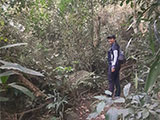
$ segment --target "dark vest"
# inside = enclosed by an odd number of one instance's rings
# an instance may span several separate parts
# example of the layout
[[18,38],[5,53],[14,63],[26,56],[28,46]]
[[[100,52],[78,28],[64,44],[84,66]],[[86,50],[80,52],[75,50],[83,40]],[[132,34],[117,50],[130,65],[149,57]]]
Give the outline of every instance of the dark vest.
[[[113,65],[111,64],[111,60],[112,62],[114,58],[113,52],[114,50],[118,50],[118,57],[119,55],[119,48],[120,48],[117,42],[114,42],[111,46],[108,51],[108,62],[109,66]],[[120,64],[119,63],[117,59],[116,65]]]

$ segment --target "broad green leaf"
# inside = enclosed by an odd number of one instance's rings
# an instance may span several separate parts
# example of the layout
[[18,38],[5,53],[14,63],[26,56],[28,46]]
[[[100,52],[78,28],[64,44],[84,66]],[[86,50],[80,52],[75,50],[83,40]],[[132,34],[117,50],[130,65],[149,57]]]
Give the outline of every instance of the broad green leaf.
[[47,105],[47,107],[48,109],[55,108],[55,106],[56,104],[51,103]]
[[[130,45],[133,39],[132,37],[127,44],[125,49],[127,49],[125,51],[127,52]],[[129,30],[133,25],[132,23],[128,28],[127,30]]]
[[128,3],[132,0],[126,0],[126,4],[130,4]]
[[107,100],[108,98],[106,96],[102,95],[98,96],[95,96],[93,97],[99,100]]
[[105,94],[108,95],[112,95],[112,92],[108,91],[110,90],[105,90]]
[[151,101],[151,95],[150,97],[147,93],[147,95],[145,95],[144,100],[145,100],[145,104],[142,106],[147,106],[148,108],[149,104],[147,103],[151,103],[152,99]]
[[1,73],[0,76],[0,83],[1,83],[5,84],[7,81],[9,76],[17,73],[13,72],[14,71],[6,71],[8,72]]
[[0,78],[0,79],[3,85],[4,84],[7,82],[7,81],[9,77],[10,76],[3,76],[1,77]]
[[27,43],[17,43],[17,44],[5,45],[7,46],[0,47],[0,49],[8,48],[20,46],[25,45],[27,45]]
[[1,40],[5,39],[1,36],[0,39]]
[[125,0],[121,1],[120,6],[123,6],[124,1]]
[[134,95],[136,96],[133,96],[131,103],[131,104],[135,104],[133,103],[138,104],[140,103],[140,97],[138,95]]
[[6,38],[5,37],[4,42],[7,42],[9,40]]
[[125,99],[121,97],[115,100],[114,99],[114,103],[125,103]]
[[147,79],[145,85],[145,92],[149,92],[147,91],[151,90],[152,87],[154,83],[157,79],[160,74],[160,49],[159,52],[156,57],[155,60],[151,66],[149,73],[147,77]]
[[107,111],[106,116],[106,120],[118,120],[118,109],[114,107],[112,107]]
[[40,0],[40,3],[43,5],[45,5],[46,0]]
[[99,95],[101,96],[95,96],[93,97],[99,100],[105,101],[105,103],[109,105],[112,104],[113,104],[113,102],[112,98],[107,97],[103,95]]
[[97,117],[99,114],[96,112],[90,114],[89,115],[86,119],[88,120],[92,120],[92,119]]
[[132,1],[130,6],[131,6],[132,9],[134,6],[133,2]]
[[155,116],[157,116],[157,114],[155,110],[149,110],[149,114],[150,113]]
[[[154,34],[156,39],[159,43],[160,45],[160,31],[159,33],[160,29],[160,26],[159,28],[160,24],[160,16],[159,19],[155,20],[154,23]],[[159,3],[159,5],[160,5],[160,4]]]
[[158,103],[154,103],[154,104],[149,106],[150,109],[153,109],[159,105]]
[[7,62],[2,60],[0,60],[0,62],[4,64],[5,65],[0,66],[0,69],[11,69],[21,71],[21,72],[33,75],[40,76],[45,76],[39,72],[33,70],[23,67],[20,65],[16,63]]
[[131,83],[128,83],[128,84],[124,86],[123,91],[124,96],[127,97],[128,96],[131,85]]
[[123,117],[123,120],[125,120],[125,117],[128,115],[133,113],[134,112],[133,109],[129,108],[125,109],[120,109],[118,110],[118,114],[121,115],[122,113]]
[[2,74],[1,72],[0,77],[14,75],[12,74],[16,74],[16,72],[12,71],[8,71],[3,73]]
[[107,113],[105,116],[105,120],[109,120],[109,115]]
[[146,119],[149,115],[149,110],[148,112],[145,108],[145,111],[144,109],[142,113],[143,119]]
[[61,0],[58,6],[60,10],[61,13],[65,13],[63,12],[66,11],[69,5],[72,1],[73,0]]
[[0,21],[0,23],[3,27],[5,25],[4,21]]
[[9,99],[5,97],[1,97],[0,95],[0,102],[4,102],[9,100]]
[[156,52],[155,51],[155,41],[153,35],[154,37],[154,31],[153,33],[152,27],[153,26],[149,25],[149,36],[148,34],[149,45],[152,51],[153,56]]
[[32,101],[34,98],[34,96],[32,92],[28,89],[22,86],[18,85],[14,83],[10,83],[12,84],[7,84],[10,86],[22,92],[26,95],[30,97],[31,97]]
[[56,117],[52,117],[51,120],[57,120],[57,118]]
[[136,118],[139,119],[142,117],[142,111],[140,111],[139,113],[138,111]]
[[159,113],[160,113],[160,109],[157,109],[156,112]]
[[97,105],[96,111],[100,114],[103,110],[105,106],[105,103],[103,101],[101,102]]

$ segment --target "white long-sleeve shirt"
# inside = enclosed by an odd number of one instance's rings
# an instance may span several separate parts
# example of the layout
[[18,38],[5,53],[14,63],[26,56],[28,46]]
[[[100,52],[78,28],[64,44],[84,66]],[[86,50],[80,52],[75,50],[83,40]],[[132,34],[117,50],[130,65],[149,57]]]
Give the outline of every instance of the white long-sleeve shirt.
[[114,50],[113,53],[113,57],[114,55],[113,60],[112,62],[111,60],[112,68],[115,68],[116,63],[118,59],[118,50]]

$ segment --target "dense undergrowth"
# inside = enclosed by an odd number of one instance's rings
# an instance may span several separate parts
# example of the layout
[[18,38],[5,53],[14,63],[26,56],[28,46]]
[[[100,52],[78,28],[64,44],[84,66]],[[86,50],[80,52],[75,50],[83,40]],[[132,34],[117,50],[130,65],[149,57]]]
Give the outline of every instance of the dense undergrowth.
[[[118,43],[125,52],[127,62],[121,66],[121,86],[124,90],[120,100],[111,100],[104,96],[96,97],[100,100],[97,106],[91,103],[92,110],[88,111],[97,117],[104,109],[108,104],[110,109],[108,109],[105,120],[116,120],[118,117],[122,119],[151,119],[149,118],[159,119],[159,103],[160,97],[159,92],[160,46],[159,34],[160,29],[159,0],[149,0],[148,2],[144,0],[115,0],[111,1],[101,0],[90,0],[86,1],[82,0],[32,0],[34,1],[16,0],[11,1],[3,0],[0,3],[0,53],[1,59],[0,74],[0,89],[1,119],[12,120],[32,120],[67,119],[68,114],[73,112],[72,108],[76,107],[85,95],[92,94],[91,100],[94,104],[94,94],[99,95],[104,95],[107,88],[107,62],[106,57],[109,46],[106,40],[107,34],[116,34]],[[122,108],[113,107],[118,104]],[[113,114],[115,118],[112,118]]]

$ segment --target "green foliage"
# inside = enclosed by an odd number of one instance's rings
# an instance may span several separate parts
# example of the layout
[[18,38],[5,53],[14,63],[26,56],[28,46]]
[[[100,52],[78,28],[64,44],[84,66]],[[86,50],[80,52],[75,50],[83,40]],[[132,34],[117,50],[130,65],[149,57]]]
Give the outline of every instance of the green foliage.
[[27,43],[15,43],[17,44],[13,44],[0,47],[0,49],[4,49],[14,47],[25,45],[27,45]]
[[[26,0],[14,0],[6,3],[9,4],[10,4],[11,8],[14,8],[16,6],[17,7],[17,11],[21,11],[24,7],[25,8],[27,3]],[[6,1],[5,0],[5,2],[6,2]]]
[[9,100],[8,98],[4,97],[0,97],[0,102],[5,102]]
[[[9,88],[13,88],[18,90],[28,96],[33,100],[34,98],[34,96],[32,92],[28,89],[23,86],[19,85],[18,85],[15,83],[7,83],[8,79],[11,75],[17,74],[19,74],[13,71],[7,71],[5,72],[0,74],[0,84],[3,86],[0,86],[0,88],[1,92],[9,90],[7,89]],[[40,73],[30,69],[23,67],[20,65],[16,63],[12,63],[1,60],[0,61],[0,62],[4,64],[5,65],[0,66],[0,69],[15,70],[21,71],[21,72],[25,73],[39,76],[43,76],[44,75]],[[13,44],[1,47],[0,49],[12,48],[13,47],[24,45],[26,45],[26,43],[16,43],[18,44]],[[7,101],[8,99],[9,98],[1,97],[1,101]]]
[[[33,56],[31,57],[31,61],[35,61],[39,67],[45,71],[47,75],[51,75],[50,76],[49,80],[53,80],[55,82],[52,78],[56,77],[58,83],[62,83],[68,79],[68,75],[73,71],[73,67],[64,67],[58,66],[55,70],[57,74],[53,74],[53,68],[58,65],[71,63],[74,60],[78,60],[72,63],[78,64],[79,69],[91,70],[92,68],[94,58],[93,56],[94,54],[99,55],[99,53],[95,53],[92,49],[94,49],[92,42],[93,42],[94,35],[91,35],[93,31],[94,26],[93,22],[99,22],[95,20],[100,5],[104,6],[111,2],[106,0],[60,0],[58,5],[53,6],[55,4],[54,0],[16,0],[8,1],[4,0],[0,1],[1,9],[3,4],[9,5],[6,11],[4,10],[0,10],[1,16],[4,19],[0,19],[0,40],[2,41],[9,42],[13,40],[26,41],[23,37],[26,38],[28,43],[34,43],[32,42],[40,43],[36,50],[34,45],[30,47],[32,47],[31,52],[33,52]],[[156,40],[159,36],[159,34],[157,38],[158,29],[153,29],[153,23],[156,23],[156,27],[159,27],[158,21],[159,11],[159,0],[147,0],[149,1],[141,0],[121,0],[120,5],[127,4],[133,8],[138,5],[138,9],[135,10],[137,19],[137,23],[143,21],[150,22],[151,26],[149,31],[147,31],[147,35],[152,53],[152,54],[156,56],[156,52],[159,47]],[[151,112],[145,109],[141,110],[139,105],[143,99],[138,99],[140,95],[136,95],[130,96],[128,93],[131,85],[129,83],[123,90],[125,98],[121,98],[117,100],[111,100],[104,96],[96,96],[96,98],[101,101],[96,107],[96,111],[90,117],[97,116],[103,109],[107,102],[108,103],[112,104],[118,103],[122,103],[126,102],[130,105],[127,101],[131,98],[132,103],[137,105],[140,113],[136,114],[135,112],[135,116],[139,115],[141,119],[149,118]],[[158,78],[159,71],[158,73],[159,65],[158,58],[154,56],[155,60],[153,60],[147,79],[145,87],[146,91],[150,90]],[[0,67],[6,70],[11,69],[17,70],[21,72],[33,75],[42,76],[44,75],[40,73],[26,68],[18,64],[4,61],[1,61],[1,63],[5,64]],[[25,26],[26,34],[19,35],[18,32],[19,37],[13,33],[9,33],[9,27],[13,32],[13,30],[9,25],[9,20],[11,20],[13,19],[15,23],[19,22]],[[49,105],[49,109],[54,109],[58,112],[62,111],[61,107],[65,105],[65,99],[63,102],[63,98],[61,98]],[[7,73],[2,73],[3,75],[0,80],[1,84],[6,84],[9,75],[15,74],[14,73]],[[13,88],[21,91],[32,98],[32,95],[22,86],[20,87],[16,85]],[[95,79],[91,79],[86,85],[93,84],[93,83],[98,86],[102,85],[97,85],[99,77]],[[37,52],[38,48],[39,54],[45,58],[43,62],[35,60],[35,55],[38,55],[37,59],[41,58]],[[116,108],[112,108],[107,114],[109,120],[113,112],[117,112]],[[135,86],[138,90],[138,83],[139,79],[137,73],[135,75]],[[21,44],[17,43],[19,44],[5,46],[0,48],[0,49],[13,47],[26,44]],[[146,43],[145,38],[141,38],[141,43],[146,47]],[[67,88],[65,83],[64,87],[63,84],[58,84],[64,88],[60,90],[64,92]],[[26,56],[24,54],[24,63],[28,65]],[[43,69],[45,65],[51,69],[49,70]],[[49,55],[49,47],[50,47],[51,46],[52,51]],[[137,36],[131,41],[133,42],[137,40]],[[135,49],[134,57],[138,54]],[[100,23],[103,19],[103,14],[101,17]],[[52,59],[47,59],[52,55],[53,55]],[[109,91],[105,91],[106,94],[109,95]],[[66,59],[67,63],[64,63],[64,58]],[[29,40],[32,37],[37,39]],[[59,55],[56,62],[56,55]],[[43,49],[45,54],[41,54]],[[110,0],[114,2],[119,0]],[[10,58],[6,58],[5,60],[10,60]],[[137,61],[140,59],[136,56]],[[133,21],[133,16],[130,20]],[[123,112],[123,116],[125,116],[124,113],[125,109]],[[103,30],[102,24],[100,26]],[[7,30],[4,30],[5,26]],[[150,50],[146,50],[147,53]],[[137,71],[141,71],[139,68]],[[82,84],[85,81],[81,81]],[[133,104],[131,107],[135,107]],[[120,113],[119,109],[117,113]],[[7,31],[8,33],[3,33]],[[61,37],[54,37],[59,36]],[[57,47],[54,46],[61,46]],[[100,60],[99,58],[96,59]]]
[[[15,74],[15,73],[11,71],[6,71],[8,72],[1,73],[0,76],[0,85],[1,83],[2,87],[0,87],[1,92],[8,91],[6,90],[10,87],[18,90],[21,92],[22,92],[28,96],[31,97],[32,101],[34,98],[34,96],[32,92],[29,92],[31,91],[26,88],[20,85],[16,85],[16,83],[13,83],[7,84],[7,79],[8,81],[9,76]],[[5,101],[10,100],[8,98],[4,97],[0,97],[1,99],[1,101]]]
[[[48,8],[50,4],[50,1],[52,0],[35,0],[37,1],[33,1],[31,7],[30,5],[30,10],[28,15],[27,22],[28,30],[32,30],[33,33],[34,34],[38,36],[43,36],[45,32],[47,25],[48,27],[50,14],[48,11]],[[32,28],[33,29],[35,30],[33,32]]]
[[71,90],[72,93],[72,87],[74,86],[70,86],[68,83],[69,74],[72,72],[73,72],[73,68],[71,66],[67,67],[58,66],[60,67],[56,67],[54,70],[56,73],[55,77],[57,78],[57,81],[55,81],[56,83],[56,88],[61,91],[62,89],[63,91],[61,92],[66,93],[67,93]]
[[128,96],[131,85],[131,83],[128,83],[128,84],[124,86],[123,93],[126,98]]
[[47,108],[48,109],[53,110],[51,109],[55,110],[56,114],[58,115],[62,115],[62,114],[64,111],[65,104],[69,103],[68,102],[66,99],[66,97],[61,97],[59,92],[57,92],[54,88],[54,94],[50,94],[49,93],[48,98],[52,98],[53,100],[54,101],[46,106]]
[[15,83],[12,83],[8,84],[8,86],[16,89],[28,96],[33,100],[35,98],[32,92],[26,88],[20,85],[18,85]]
[[106,120],[118,120],[118,109],[113,107],[111,107],[107,112],[105,118],[106,116]]
[[156,52],[155,43],[154,36],[154,32],[152,28],[151,29],[151,25],[149,25],[149,34],[148,35],[149,45],[152,51],[153,56]]
[[[159,44],[155,44],[160,42],[159,36],[159,28],[160,24],[159,19],[159,8],[160,4],[159,0],[153,0],[155,1],[150,0],[147,2],[144,0],[135,0],[137,1],[131,0],[122,0],[120,4],[122,6],[124,3],[129,4],[129,3],[133,4],[132,7],[134,6],[133,11],[134,9],[134,13],[132,17],[132,21],[135,22],[134,19],[136,19],[137,25],[141,23],[142,21],[146,23],[144,24],[148,26],[147,31],[145,34],[147,35],[148,43],[149,46],[152,51],[153,57],[154,59],[151,64],[149,73],[147,77],[147,79],[145,85],[145,91],[147,92],[151,89],[158,77],[160,73],[159,71],[160,67],[159,60],[160,57],[159,52]],[[135,81],[136,89],[138,86],[138,78],[136,75]],[[158,51],[158,53],[155,52]]]
[[56,67],[55,71],[59,74],[57,75],[64,75],[73,71],[73,68],[71,66],[67,67],[58,66],[60,67]]
[[5,84],[7,81],[9,76],[1,76],[0,79],[1,80],[0,83]]
[[60,12],[63,13],[68,9],[66,8],[71,8],[72,6],[71,7],[73,0],[61,0],[58,6],[59,6]]
[[117,109],[116,107],[112,107],[106,112],[105,119],[108,120],[117,120],[119,119],[126,120],[124,119],[131,120],[133,119],[128,119],[127,116],[133,113],[133,110],[129,108],[123,109]]
[[51,117],[51,119],[49,120],[57,120],[57,118],[55,117]]
[[145,90],[147,93],[150,89],[151,91],[151,88],[157,79],[160,74],[160,50],[159,50],[156,55],[154,61],[151,66],[150,69],[146,82],[145,86]]
[[100,114],[103,110],[105,106],[105,102],[103,101],[99,103],[98,102],[96,109],[97,113]]
[[[118,112],[121,111],[117,109],[113,107],[113,109],[111,106],[118,103],[125,103],[125,99],[120,97],[121,98],[115,99],[113,100],[112,98],[108,97],[105,96],[105,95],[101,95],[99,96],[95,96],[94,98],[98,99],[100,101],[97,105],[96,107],[96,111],[90,114],[89,115],[87,118],[89,120],[93,119],[91,118],[96,118],[100,113],[101,115],[101,113],[104,109],[106,107],[110,107],[110,108],[106,114],[106,120],[117,120],[119,115],[120,115],[125,113]],[[126,96],[128,96],[130,87],[130,84],[127,84],[124,88],[123,90]],[[106,96],[107,95],[111,95],[111,92],[107,90],[105,92]],[[128,108],[128,113],[127,115],[131,112]],[[122,109],[121,110],[122,112]]]
[[131,101],[131,104],[130,102],[129,107],[133,108],[134,110],[134,114],[131,115],[126,118],[136,118],[138,120],[151,119],[149,118],[159,119],[158,115],[159,105],[158,107],[159,103],[159,102],[154,99],[153,97],[149,96],[144,93],[139,93],[137,94],[131,94],[131,95],[128,99],[132,100]]
[[109,109],[107,113],[106,114],[106,120],[118,120],[118,115],[119,117],[122,113],[123,117],[125,117],[131,113],[134,112],[130,109],[118,109],[114,107],[111,106],[118,103],[121,103],[119,104],[125,103],[125,99],[124,98],[120,98],[113,100],[111,99],[113,98],[109,98],[105,96],[95,96],[95,98],[99,99],[97,100],[102,100],[101,102],[97,104],[96,108],[96,112],[90,114],[87,119],[90,120],[93,118],[95,118],[103,111],[105,107],[109,107]]
[[96,112],[89,114],[89,116],[87,118],[87,120],[90,120],[97,117],[99,115],[98,112]]
[[79,61],[74,61],[71,63],[75,64],[79,64]]
[[5,23],[4,18],[3,20],[0,16],[0,42],[8,42],[8,38],[6,38],[3,34],[4,28],[6,24]]
[[7,69],[11,70],[9,69],[13,70],[17,70],[21,72],[33,75],[40,76],[45,76],[39,72],[33,70],[23,67],[20,65],[16,63],[12,63],[1,60],[0,61],[0,62],[4,64],[5,65],[0,66],[0,69]]
[[2,84],[6,84],[9,77],[11,75],[15,74],[15,72],[11,71],[6,71],[8,72],[1,73],[0,76],[0,83]]
[[[96,112],[91,113],[88,117],[87,119],[90,120],[96,117],[103,111],[104,107],[109,107],[109,109],[106,113],[105,119],[108,120],[116,120],[120,119],[125,120],[134,120],[132,119],[141,120],[149,119],[153,118],[158,120],[160,117],[158,114],[159,114],[160,107],[159,106],[160,102],[155,99],[154,96],[149,96],[145,93],[141,92],[135,93],[131,93],[129,94],[130,87],[131,87],[130,83],[126,85],[125,85],[123,89],[123,92],[125,96],[125,98],[121,98],[115,99],[109,98],[105,96],[95,96],[96,99],[100,100],[100,104],[99,102],[96,109]],[[123,104],[123,108],[119,108],[115,107],[117,103]],[[108,96],[110,94],[107,90],[106,92]]]
[[[14,0],[10,2],[9,1],[1,2],[0,4],[0,8],[2,15],[2,17],[5,21],[7,27],[11,20],[13,20],[14,24],[18,24],[17,25],[21,23],[24,28],[24,30],[28,31],[33,34],[37,36],[41,36],[42,37],[46,31],[46,29],[49,23],[51,15],[51,14],[48,10],[50,6],[50,8],[54,5],[54,1],[52,0],[32,0],[34,1],[27,0],[29,1],[23,0]],[[22,21],[24,22],[18,22],[22,20]],[[4,39],[5,41],[7,40],[5,39]],[[21,20],[19,20],[20,18]],[[25,19],[23,20],[21,19]],[[18,29],[20,29],[19,27]],[[24,17],[21,17],[22,16]],[[15,18],[12,18],[13,17]]]

